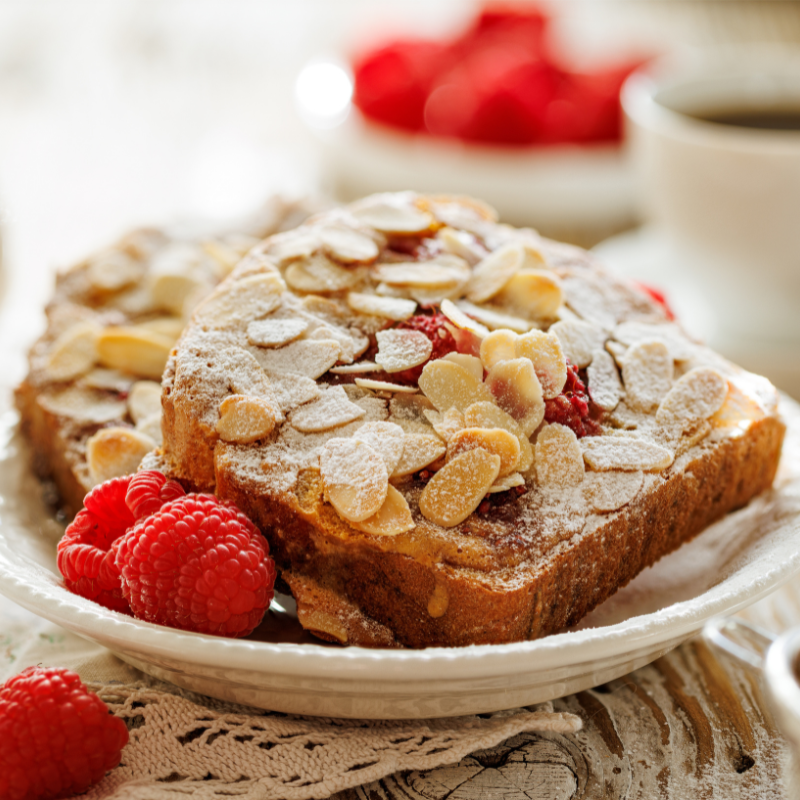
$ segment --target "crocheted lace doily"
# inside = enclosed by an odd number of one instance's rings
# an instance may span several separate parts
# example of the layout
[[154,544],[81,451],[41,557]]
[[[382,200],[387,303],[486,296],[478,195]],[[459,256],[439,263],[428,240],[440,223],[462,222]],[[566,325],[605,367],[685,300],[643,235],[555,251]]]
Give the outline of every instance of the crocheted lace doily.
[[115,714],[125,720],[130,732],[130,741],[122,755],[122,763],[83,796],[87,800],[110,798],[129,800],[208,800],[233,797],[239,800],[305,800],[326,798],[337,792],[405,770],[425,770],[457,761],[470,753],[492,747],[519,733],[535,731],[571,733],[581,729],[581,719],[571,714],[554,712],[550,704],[487,715],[417,721],[371,721],[300,717],[264,711],[196,695],[167,685],[88,683],[89,688],[99,694]]

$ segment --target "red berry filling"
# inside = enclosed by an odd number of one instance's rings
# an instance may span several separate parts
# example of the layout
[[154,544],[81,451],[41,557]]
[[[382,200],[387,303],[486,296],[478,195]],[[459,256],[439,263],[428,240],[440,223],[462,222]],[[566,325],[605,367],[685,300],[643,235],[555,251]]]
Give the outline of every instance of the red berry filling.
[[567,426],[575,433],[578,438],[599,433],[599,424],[590,415],[590,399],[586,388],[579,375],[578,368],[567,362],[567,379],[561,394],[554,398],[545,400],[545,420],[549,423],[556,423]]

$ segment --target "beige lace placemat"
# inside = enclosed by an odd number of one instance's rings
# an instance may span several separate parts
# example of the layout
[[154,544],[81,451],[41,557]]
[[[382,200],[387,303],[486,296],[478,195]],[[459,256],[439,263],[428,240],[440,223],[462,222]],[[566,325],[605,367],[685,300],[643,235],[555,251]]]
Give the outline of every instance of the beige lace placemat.
[[132,668],[103,649],[48,623],[35,626],[0,617],[0,678],[4,679],[31,664],[68,666],[76,671],[130,727],[130,742],[124,751],[121,765],[83,796],[87,799],[158,800],[236,798],[240,800],[302,800],[326,798],[339,791],[388,776],[400,770],[428,770],[444,764],[455,763],[469,753],[494,746],[519,733],[531,731],[574,732],[581,728],[581,719],[571,714],[553,712],[550,704],[487,715],[417,721],[381,721],[299,717],[255,709],[200,696],[157,681]]

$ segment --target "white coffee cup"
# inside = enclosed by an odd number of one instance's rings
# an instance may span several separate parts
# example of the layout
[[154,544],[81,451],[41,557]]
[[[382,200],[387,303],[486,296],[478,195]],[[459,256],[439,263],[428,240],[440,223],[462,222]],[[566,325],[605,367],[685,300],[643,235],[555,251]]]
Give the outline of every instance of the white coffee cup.
[[785,349],[800,342],[800,130],[775,130],[710,122],[708,117],[734,111],[758,114],[773,109],[793,110],[800,117],[800,48],[773,46],[717,48],[674,56],[630,77],[623,90],[623,105],[629,122],[630,146],[640,178],[645,207],[651,220],[672,240],[675,256],[674,269],[685,273],[716,315],[714,344],[727,343],[729,352],[740,347]]

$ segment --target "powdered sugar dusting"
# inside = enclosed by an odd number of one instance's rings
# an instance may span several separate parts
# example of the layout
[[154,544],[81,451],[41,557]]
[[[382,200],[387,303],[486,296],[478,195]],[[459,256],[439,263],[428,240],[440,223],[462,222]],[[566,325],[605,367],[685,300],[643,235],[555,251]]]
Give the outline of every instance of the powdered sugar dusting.
[[289,419],[294,428],[302,432],[316,432],[335,428],[365,416],[365,411],[350,401],[341,386],[327,388],[318,399],[291,412]]

